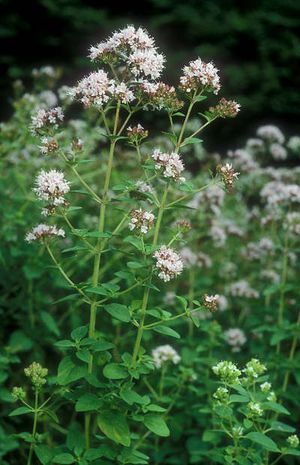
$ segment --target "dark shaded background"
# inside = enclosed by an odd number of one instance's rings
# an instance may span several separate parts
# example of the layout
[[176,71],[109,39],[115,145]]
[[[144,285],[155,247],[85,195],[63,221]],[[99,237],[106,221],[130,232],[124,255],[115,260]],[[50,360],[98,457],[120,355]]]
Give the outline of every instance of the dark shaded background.
[[0,36],[2,49],[0,67],[1,101],[1,120],[10,114],[9,97],[12,93],[12,81],[19,77],[30,83],[30,72],[32,68],[47,64],[63,66],[65,71],[62,83],[72,84],[91,67],[86,57],[89,45],[105,38],[112,30],[130,23],[145,26],[155,38],[160,48],[168,57],[168,69],[165,74],[165,80],[176,83],[184,63],[198,56],[206,60],[213,60],[221,72],[224,96],[236,98],[242,105],[244,111],[233,121],[220,121],[207,133],[208,145],[214,148],[234,146],[251,134],[260,123],[271,122],[277,124],[288,134],[299,133],[300,95],[299,91],[300,77],[300,2],[295,0],[257,0],[245,1],[223,0],[148,0],[137,3],[129,2],[104,2],[92,0],[37,0],[14,2],[7,0],[0,0],[1,10]]

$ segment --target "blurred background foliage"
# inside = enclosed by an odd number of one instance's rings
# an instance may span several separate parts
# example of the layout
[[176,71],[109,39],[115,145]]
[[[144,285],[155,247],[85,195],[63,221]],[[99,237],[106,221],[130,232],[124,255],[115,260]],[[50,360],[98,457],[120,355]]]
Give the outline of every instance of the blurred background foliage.
[[28,82],[32,68],[47,64],[64,67],[63,83],[71,85],[91,67],[86,55],[89,45],[105,38],[113,29],[132,23],[145,26],[155,36],[158,43],[169,59],[165,79],[172,83],[176,83],[185,62],[198,56],[206,60],[213,60],[221,72],[224,90],[223,95],[237,99],[244,109],[236,120],[227,124],[221,123],[212,132],[208,131],[206,139],[208,148],[220,150],[237,144],[251,133],[258,124],[271,121],[277,124],[288,134],[298,129],[296,119],[300,112],[299,73],[300,41],[300,2],[293,0],[252,0],[248,2],[233,0],[145,0],[141,2],[104,2],[93,0],[31,0],[27,2],[12,2],[8,0],[0,0],[1,10],[0,36],[3,49],[0,64],[1,98],[4,102],[1,106],[1,119],[5,118],[11,113],[7,95],[12,95],[12,81],[20,78]]

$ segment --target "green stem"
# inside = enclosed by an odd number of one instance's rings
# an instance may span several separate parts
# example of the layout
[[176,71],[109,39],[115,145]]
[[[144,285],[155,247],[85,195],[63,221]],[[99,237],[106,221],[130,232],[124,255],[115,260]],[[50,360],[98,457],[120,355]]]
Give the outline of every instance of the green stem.
[[85,301],[85,302],[89,303],[90,302],[88,298],[84,292],[71,280],[62,267],[55,257],[49,245],[50,244],[45,243],[46,248],[50,256],[56,267],[64,278],[69,284],[72,288],[73,288],[84,297]]
[[[146,287],[144,292],[141,310],[141,316],[137,334],[135,342],[133,351],[132,364],[134,366],[136,362],[138,355],[142,339],[144,329],[144,325],[145,319],[150,290],[149,287]],[[157,219],[155,227],[154,235],[152,245],[155,246],[157,245],[159,232],[163,215],[163,214],[165,208],[168,191],[168,184],[165,188],[160,205]],[[151,283],[152,277],[152,272],[149,279],[149,284]]]
[[195,93],[190,103],[184,120],[179,136],[176,146],[175,150],[178,152],[180,148],[187,124],[193,107],[195,103],[194,99],[195,97]]
[[32,438],[33,442],[31,443],[28,458],[27,465],[31,465],[32,458],[35,442],[35,438],[37,429],[38,413],[38,391],[36,388],[35,393],[34,413],[33,429],[32,430]]
[[[112,171],[114,151],[115,149],[116,141],[113,139],[110,144],[110,148],[106,173],[102,197],[102,201],[99,214],[98,233],[104,233],[105,217],[107,201],[107,196],[109,188],[111,175]],[[92,287],[97,287],[98,283],[101,259],[101,255],[103,250],[103,244],[101,245],[102,238],[100,236],[97,241],[93,267],[92,282]],[[89,329],[89,337],[93,339],[95,336],[96,319],[97,307],[98,305],[95,299],[91,304],[90,310]],[[85,415],[85,436],[86,448],[90,448],[90,430],[91,414],[89,413]],[[114,137],[117,133],[120,110],[120,102],[118,102],[116,110],[113,133]],[[93,371],[93,354],[90,354],[90,357],[88,365],[88,372],[90,375]]]
[[[285,300],[285,288],[287,279],[288,263],[288,233],[286,233],[284,247],[282,270],[280,286],[280,295],[278,311],[278,326],[281,326],[283,321],[284,306]],[[280,340],[277,344],[276,349],[276,353],[278,354],[280,353],[281,345]]]
[[[291,347],[288,359],[291,362],[293,360],[297,346],[299,335],[300,334],[296,333],[293,338]],[[290,372],[292,371],[288,370],[287,370],[285,374],[284,380],[283,382],[282,391],[285,392],[287,388],[289,382]],[[300,312],[299,310],[297,321],[296,323],[297,329],[300,324]]]

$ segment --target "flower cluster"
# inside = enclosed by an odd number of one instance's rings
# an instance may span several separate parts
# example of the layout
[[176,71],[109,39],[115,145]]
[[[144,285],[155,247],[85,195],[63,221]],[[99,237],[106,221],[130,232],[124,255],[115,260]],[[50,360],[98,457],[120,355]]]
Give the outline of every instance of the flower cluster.
[[148,32],[141,28],[136,29],[134,26],[127,26],[127,27],[114,33],[106,40],[90,48],[90,57],[93,61],[98,60],[108,63],[115,64],[125,64],[130,70],[133,76],[138,79],[144,78],[157,79],[159,78],[164,67],[165,58],[162,54],[158,53],[157,49],[154,44],[154,39],[149,36]]
[[277,127],[273,125],[266,125],[259,127],[257,130],[257,136],[258,136],[270,143],[274,143],[283,144],[285,140],[285,138],[281,130]]
[[48,369],[47,368],[43,368],[39,363],[35,362],[34,362],[26,368],[24,370],[25,375],[30,378],[32,383],[35,388],[35,389],[39,389],[46,383],[46,379],[45,379],[48,373]]
[[246,376],[247,380],[252,381],[257,378],[261,375],[267,370],[265,365],[261,363],[258,359],[253,358],[248,362],[243,370],[243,372]]
[[127,129],[127,136],[129,140],[129,142],[135,145],[138,145],[144,138],[148,137],[148,131],[144,129],[142,125],[138,124],[138,125],[133,127],[129,126]]
[[39,199],[42,200],[48,201],[50,204],[42,211],[45,216],[53,211],[56,206],[62,205],[66,206],[66,201],[64,195],[68,193],[70,189],[69,182],[65,180],[64,175],[62,172],[55,170],[51,170],[47,172],[42,170],[35,180],[36,187],[33,189]]
[[13,387],[12,392],[12,396],[14,400],[24,400],[26,396],[26,394],[23,388],[21,387]]
[[242,346],[246,343],[247,339],[245,335],[244,331],[239,328],[230,328],[224,332],[224,336],[226,341],[232,348],[232,352],[238,352],[240,351]]
[[148,109],[148,107],[159,110],[164,109],[174,112],[182,108],[184,103],[178,99],[176,91],[174,87],[169,85],[162,82],[154,83],[145,81],[140,83],[137,87],[137,91],[145,109]]
[[179,254],[178,254],[172,249],[164,245],[162,245],[159,250],[154,253],[154,257],[157,261],[156,263],[156,267],[159,271],[158,275],[163,281],[167,282],[176,277],[182,272],[183,268],[183,263],[181,258]]
[[294,434],[294,435],[289,436],[287,439],[287,441],[290,447],[295,448],[297,448],[299,445],[299,440],[298,436]]
[[168,153],[162,153],[159,149],[155,149],[152,156],[155,162],[155,169],[163,169],[163,177],[170,178],[176,181],[184,182],[185,178],[181,176],[182,171],[184,170],[184,166],[179,154],[174,152]]
[[249,285],[249,283],[245,280],[240,280],[236,282],[231,284],[229,288],[229,291],[232,296],[236,297],[257,298],[259,297],[259,293]]
[[39,225],[33,228],[31,232],[27,233],[25,240],[30,243],[31,242],[38,240],[43,240],[47,238],[54,237],[65,237],[65,233],[63,229],[59,228],[57,228],[54,224],[54,226],[43,224],[39,224]]
[[175,349],[171,346],[167,344],[167,345],[158,346],[158,347],[152,350],[152,355],[155,367],[158,369],[166,362],[170,362],[174,364],[178,364],[180,362],[181,358]]
[[181,88],[187,93],[204,89],[210,92],[218,93],[220,89],[220,79],[218,74],[218,70],[211,61],[209,64],[204,62],[199,58],[186,65],[183,69],[183,75],[180,79]]
[[134,94],[125,83],[116,84],[115,80],[109,78],[108,74],[104,70],[99,70],[92,73],[78,82],[77,86],[71,89],[70,94],[73,98],[78,100],[87,107],[94,106],[101,108],[111,99],[115,98],[119,100],[123,103],[128,103],[135,99]]
[[58,150],[59,146],[56,140],[52,138],[46,137],[42,137],[41,141],[42,145],[40,146],[39,147],[42,154],[45,155],[49,153],[54,152]]
[[262,416],[264,411],[263,410],[260,403],[251,401],[247,405],[248,412],[248,416],[249,418],[253,418]]
[[31,130],[33,134],[39,134],[41,130],[52,128],[53,129],[58,129],[59,123],[63,121],[64,117],[64,114],[61,107],[58,107],[47,110],[40,108],[36,114],[31,117]]
[[240,105],[236,102],[232,100],[228,100],[224,98],[222,98],[216,106],[210,108],[209,111],[213,117],[230,118],[236,117],[238,113],[240,110]]
[[145,211],[141,209],[135,209],[137,210],[133,210],[130,214],[131,219],[128,227],[131,231],[134,230],[139,230],[140,233],[145,234],[149,231],[153,225],[155,217],[154,216],[151,212]]
[[300,203],[300,186],[296,184],[286,184],[282,182],[278,181],[272,181],[264,185],[260,193],[261,197],[265,200],[268,205],[271,206],[277,205],[288,202],[296,203]]
[[296,235],[300,235],[300,213],[298,212],[291,212],[287,214],[286,219],[286,227],[288,228],[289,232]]
[[217,167],[217,171],[219,172],[224,183],[227,187],[232,188],[233,184],[237,180],[240,173],[236,172],[235,171],[232,165],[228,163],[224,164],[226,165],[218,165]]
[[239,383],[239,378],[241,374],[241,372],[234,363],[233,363],[229,361],[222,361],[217,364],[218,365],[213,366],[212,370],[221,380],[222,381],[229,384]]
[[209,295],[205,294],[203,298],[203,303],[206,308],[210,311],[213,312],[217,310],[218,308],[219,295],[218,294],[214,295]]

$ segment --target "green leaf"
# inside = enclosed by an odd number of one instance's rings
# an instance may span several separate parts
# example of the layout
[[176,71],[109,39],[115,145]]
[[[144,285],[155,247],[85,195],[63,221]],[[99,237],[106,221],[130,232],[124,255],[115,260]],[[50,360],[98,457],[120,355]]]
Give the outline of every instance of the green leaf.
[[71,464],[75,462],[75,459],[71,454],[67,453],[63,453],[55,456],[53,460],[53,463],[58,464]]
[[170,435],[170,432],[168,427],[164,419],[160,416],[153,414],[146,414],[144,418],[144,423],[145,425],[150,431],[159,436],[166,437]]
[[203,142],[204,141],[200,139],[195,137],[188,137],[181,145],[181,147],[183,147],[187,145],[196,144],[198,144]]
[[57,336],[61,335],[60,334],[60,331],[52,315],[46,312],[43,311],[39,314],[41,315],[41,319],[49,331]]
[[39,460],[42,464],[43,465],[48,465],[50,462],[53,456],[53,452],[48,446],[44,445],[36,445],[34,449],[36,455]]
[[96,395],[91,393],[88,393],[81,396],[76,403],[75,408],[76,411],[79,412],[91,411],[96,410],[102,405],[102,401]]
[[93,448],[86,450],[86,452],[84,454],[84,458],[89,461],[93,461],[99,458],[103,457],[104,453],[102,448]]
[[127,306],[116,303],[113,303],[108,305],[104,305],[104,309],[111,315],[116,319],[117,319],[123,322],[129,322],[131,318]]
[[279,450],[275,442],[270,438],[264,434],[259,432],[251,432],[244,436],[249,439],[251,440],[251,441],[261,445],[262,446],[267,450],[274,452],[279,452]]
[[79,365],[75,364],[72,357],[68,356],[63,358],[59,364],[58,369],[57,379],[57,383],[61,385],[66,385],[79,379],[83,377],[87,374],[87,369],[85,365]]
[[176,331],[169,327],[161,325],[160,325],[153,327],[153,329],[154,331],[164,335],[176,338],[180,338],[179,332],[178,334]]
[[129,389],[125,389],[120,391],[120,396],[124,401],[130,405],[132,405],[135,403],[140,404],[144,404],[144,398],[134,391]]
[[230,402],[235,403],[245,403],[249,402],[249,397],[247,396],[245,396],[234,394],[230,396]]
[[97,421],[99,427],[102,432],[110,439],[119,444],[129,447],[130,445],[130,433],[126,418],[122,413],[117,411],[111,410],[104,410],[98,414]]
[[75,343],[70,340],[60,340],[62,341],[58,341],[54,344],[56,347],[63,348],[70,348],[75,347]]
[[103,370],[103,374],[106,378],[111,379],[123,379],[127,377],[128,376],[128,372],[126,370],[123,366],[116,363],[110,363],[105,366]]
[[285,432],[290,433],[291,433],[295,432],[295,428],[282,422],[276,421],[272,421],[270,427],[271,425],[272,430]]
[[81,349],[76,352],[76,356],[77,358],[85,363],[89,363],[91,356],[91,355],[88,349]]
[[12,353],[14,353],[26,351],[30,350],[32,347],[32,340],[21,331],[17,330],[18,331],[14,331],[10,337],[8,345],[9,345],[10,351]]
[[73,340],[80,340],[84,338],[87,334],[88,332],[88,327],[86,326],[82,326],[75,329],[71,332],[71,336]]
[[25,414],[30,413],[32,413],[32,409],[29,408],[25,406],[23,406],[15,409],[11,412],[10,412],[9,416],[16,416]]
[[290,412],[284,407],[282,405],[275,402],[268,401],[270,402],[263,403],[263,408],[269,410],[275,411],[275,412],[287,415],[290,415]]

